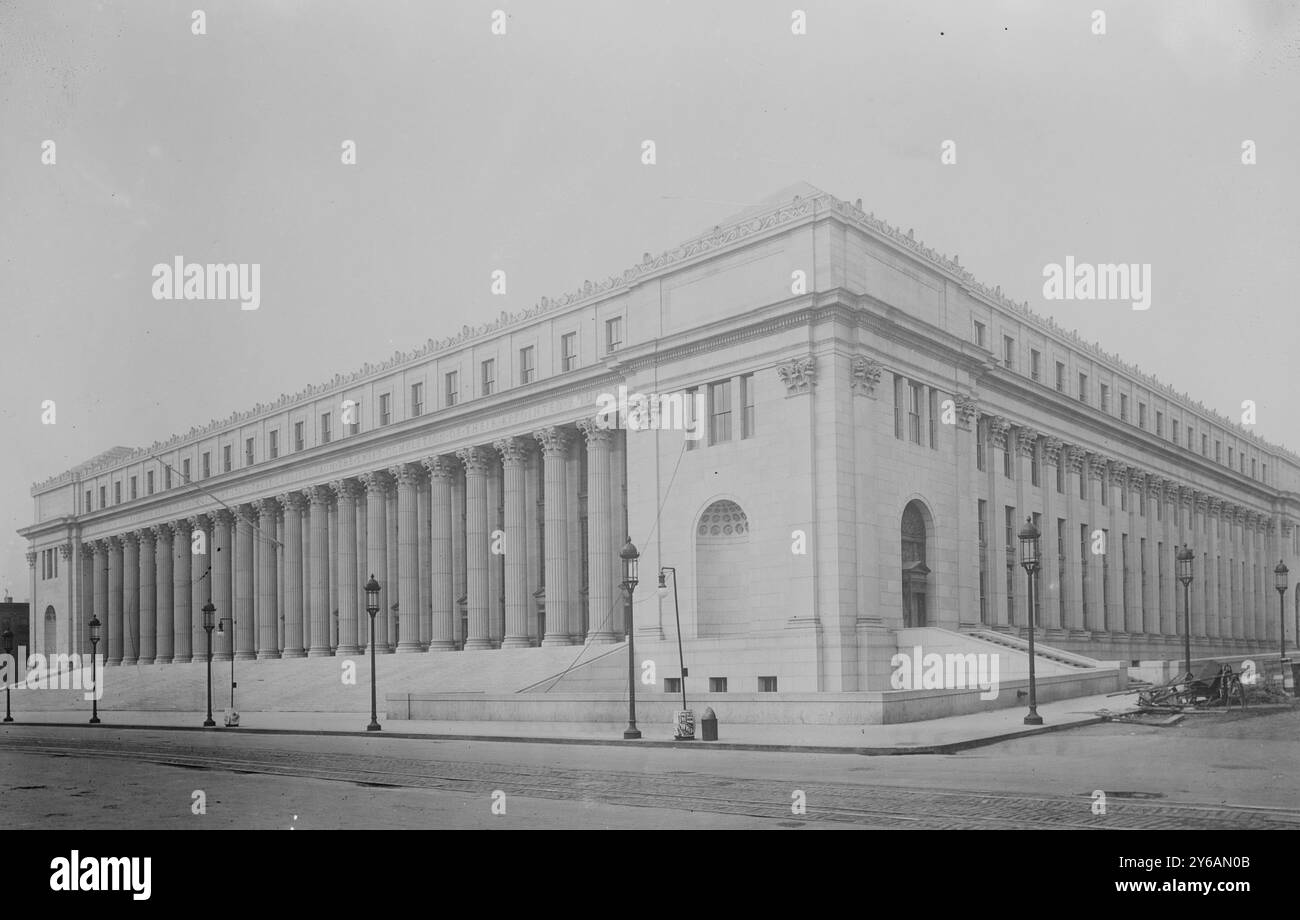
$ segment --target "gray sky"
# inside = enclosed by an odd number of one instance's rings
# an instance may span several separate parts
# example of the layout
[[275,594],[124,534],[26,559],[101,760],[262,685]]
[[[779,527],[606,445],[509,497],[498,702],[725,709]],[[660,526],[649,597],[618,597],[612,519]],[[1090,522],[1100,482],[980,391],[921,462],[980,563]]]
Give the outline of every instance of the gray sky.
[[[1300,15],[1292,2],[826,2],[394,2],[63,2],[0,1],[0,308],[8,334],[1,368],[0,587],[29,596],[24,541],[13,532],[33,520],[29,486],[117,444],[139,447],[425,342],[620,271],[800,179],[882,216],[966,265],[980,278],[1234,419],[1244,398],[1258,402],[1258,434],[1297,449],[1300,414],[1288,361],[1297,341],[1293,273],[1300,244]],[[1043,301],[1042,266],[1070,255],[1080,262],[1151,263],[1154,303],[1145,313],[1120,303]],[[153,300],[151,267],[180,255],[188,261],[261,263],[261,305]],[[490,295],[490,273],[508,272],[508,296]],[[492,9],[508,12],[507,35],[490,34]],[[791,35],[791,10],[807,11],[807,35]],[[358,165],[340,164],[342,140],[356,140]],[[1258,165],[1240,165],[1242,140],[1257,143]],[[207,12],[207,35],[191,35],[191,10]],[[940,143],[957,141],[957,164],[940,165]],[[640,143],[656,141],[658,165],[641,165]],[[44,399],[57,401],[57,425],[40,424]],[[57,165],[40,164],[43,140],[57,142]],[[1106,10],[1106,35],[1092,35],[1092,9]]]

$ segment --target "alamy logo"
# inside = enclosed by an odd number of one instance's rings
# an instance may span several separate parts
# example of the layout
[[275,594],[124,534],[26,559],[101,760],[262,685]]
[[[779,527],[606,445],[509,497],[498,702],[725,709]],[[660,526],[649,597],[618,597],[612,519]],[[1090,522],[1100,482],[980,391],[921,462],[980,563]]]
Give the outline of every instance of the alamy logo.
[[929,653],[922,655],[922,646],[914,646],[912,655],[902,651],[892,656],[890,663],[894,670],[891,675],[890,686],[897,690],[938,689],[977,689],[981,691],[980,698],[986,700],[996,699],[999,691],[999,659],[997,653]]
[[[103,699],[104,656],[99,655],[93,669],[90,656],[73,654],[53,654],[48,656],[38,653],[28,656],[25,647],[19,646],[17,658],[9,653],[0,653],[0,689],[9,688],[33,690],[84,690],[85,701]],[[20,681],[18,661],[26,662],[26,675]]]
[[1151,265],[1147,263],[1137,264],[1076,264],[1073,256],[1067,256],[1064,265],[1049,263],[1043,268],[1043,296],[1049,300],[1131,300],[1133,310],[1147,310],[1151,303]]
[[659,394],[628,393],[627,386],[619,385],[618,394],[602,393],[597,398],[596,424],[602,428],[618,428],[621,420],[626,430],[683,430],[686,440],[697,441],[704,435],[701,425],[706,413],[706,400],[703,393],[690,394],[682,392]]
[[233,263],[225,264],[184,263],[183,256],[174,256],[174,264],[158,263],[152,268],[152,294],[155,300],[238,300],[243,311],[257,310],[260,305],[260,264]]
[[72,849],[70,857],[57,857],[51,861],[50,867],[53,871],[50,880],[50,888],[54,891],[132,891],[134,900],[149,900],[151,892],[151,857],[79,857],[79,851]]

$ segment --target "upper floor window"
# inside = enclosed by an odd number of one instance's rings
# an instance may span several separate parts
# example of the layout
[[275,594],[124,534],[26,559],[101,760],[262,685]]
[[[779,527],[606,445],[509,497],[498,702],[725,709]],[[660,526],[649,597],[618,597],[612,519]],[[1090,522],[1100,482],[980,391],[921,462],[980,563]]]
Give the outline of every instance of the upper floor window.
[[85,499],[84,508],[85,512],[89,512],[93,510],[92,491],[88,489],[85,492]]
[[1004,364],[1009,369],[1014,369],[1014,364],[1015,344],[1012,337],[1004,335]]
[[984,324],[978,321],[974,321],[975,344],[981,348],[986,348],[986,328]]
[[909,409],[908,413],[909,435],[910,440],[918,445],[922,443],[921,436],[922,385],[909,381]]
[[1156,415],[1156,433],[1158,437],[1163,437],[1163,432],[1164,428],[1163,423],[1163,413],[1157,410]]
[[154,494],[155,488],[155,474],[153,470],[146,472],[146,484],[147,494],[150,495]]
[[114,504],[120,504],[122,500],[121,482],[119,481],[114,483]]
[[1145,404],[1139,403],[1139,408],[1138,423],[1140,428],[1145,429],[1147,424],[1147,408]]
[[182,478],[187,482],[189,482],[191,478],[191,466],[189,457],[182,460]]
[[1086,403],[1088,399],[1088,379],[1086,374],[1080,373],[1079,375],[1079,386],[1078,399],[1081,401]]
[[619,349],[623,343],[623,324],[622,317],[615,317],[606,321],[606,349],[607,353],[612,353]]
[[327,412],[321,414],[321,444],[329,444],[331,440],[331,425],[332,413]]
[[1234,450],[1232,446],[1228,446],[1228,461],[1227,465],[1230,469],[1232,467],[1233,463]]
[[172,488],[172,468],[169,466],[164,468],[164,489],[169,490]]
[[99,488],[99,503],[101,509],[107,506],[106,486],[101,485]]
[[303,450],[305,446],[304,439],[304,424],[301,420],[294,424],[294,448],[295,452]]
[[358,435],[360,428],[360,413],[361,407],[359,402],[355,400],[345,400],[344,405],[344,415],[343,417],[347,427],[347,435]]
[[487,359],[481,362],[481,395],[486,396],[490,395],[494,392],[495,382],[495,359]]
[[1180,428],[1178,420],[1171,420],[1171,441],[1177,444],[1179,440],[1179,432]]
[[274,459],[278,458],[279,451],[278,442],[278,430],[271,430],[268,434],[268,455],[269,459]]
[[[222,472],[230,472],[232,468],[232,445],[224,445],[222,448]],[[247,461],[251,463],[251,458]]]
[[458,402],[458,371],[453,371],[445,373],[445,404],[449,407],[455,406]]
[[1031,379],[1036,382],[1041,382],[1041,354],[1036,350],[1031,350]]
[[1108,413],[1110,411],[1109,390],[1109,386],[1105,384],[1099,384],[1099,405],[1101,410]]
[[1208,435],[1202,433],[1201,438],[1201,452],[1203,456],[1208,456]]
[[561,339],[562,361],[562,371],[567,372],[576,369],[577,365],[577,332],[573,332],[562,335]]
[[1127,394],[1120,394],[1120,420],[1126,422],[1129,420],[1129,402]]
[[133,501],[138,497],[137,482],[137,476],[130,476],[130,496]]
[[254,463],[254,438],[247,438],[245,442],[245,465],[248,466]]
[[1065,364],[1061,362],[1056,362],[1056,388],[1058,392],[1064,393],[1066,388],[1065,379],[1066,381],[1066,368]]
[[753,437],[755,433],[755,398],[753,374],[748,374],[740,376],[741,402],[742,412],[741,416],[742,428],[741,435],[742,439]]
[[731,380],[709,384],[708,396],[710,419],[710,445],[731,440]]
[[535,346],[528,346],[520,349],[519,356],[519,379],[521,385],[533,382],[535,373]]
[[204,452],[202,455],[202,474],[205,479],[211,477],[211,461],[210,452]]
[[390,424],[391,420],[391,394],[385,393],[379,395],[379,425],[384,426]]
[[1222,463],[1222,445],[1221,441],[1216,439],[1215,444],[1215,459],[1216,463]]
[[418,417],[423,413],[424,403],[424,386],[423,382],[412,383],[410,390],[410,395],[411,413],[412,417]]

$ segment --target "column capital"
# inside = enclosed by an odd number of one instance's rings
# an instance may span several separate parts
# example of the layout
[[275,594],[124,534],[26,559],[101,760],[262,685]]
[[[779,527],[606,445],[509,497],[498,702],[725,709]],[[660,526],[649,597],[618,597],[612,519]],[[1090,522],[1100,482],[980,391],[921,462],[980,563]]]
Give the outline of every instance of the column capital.
[[1006,449],[1007,443],[1007,436],[1011,426],[1011,422],[1007,418],[1000,416],[989,416],[988,428],[990,439],[996,449]]
[[1090,452],[1087,454],[1089,473],[1089,478],[1100,482],[1104,480],[1108,462],[1105,457],[1096,453]]
[[1016,448],[1018,455],[1029,458],[1032,458],[1034,451],[1038,432],[1029,426],[1017,427],[1016,436]]
[[979,414],[979,404],[975,397],[969,394],[956,393],[953,398],[958,417],[958,426],[964,430],[970,430],[972,423],[978,421]]
[[[524,438],[512,437],[495,441],[492,446],[500,453],[503,464],[510,467],[520,464],[526,463],[532,452],[532,447]],[[585,419],[579,422],[580,427],[583,423],[595,424],[591,419]]]
[[30,569],[34,568],[37,556],[36,550],[26,550],[25,557]]
[[205,514],[197,514],[186,519],[191,532],[194,530],[206,530],[209,522],[209,517]]
[[1203,492],[1197,491],[1194,496],[1194,504],[1197,511],[1203,514],[1209,509],[1209,497]]
[[309,502],[313,510],[327,508],[333,498],[333,494],[329,487],[324,485],[317,485],[303,489],[301,494],[305,500]]
[[1061,452],[1065,447],[1064,443],[1059,439],[1049,436],[1044,438],[1043,447],[1043,462],[1048,465],[1053,466],[1059,466]]
[[172,535],[172,527],[170,523],[158,524],[153,526],[154,537],[156,542],[160,540],[169,540]]
[[1212,516],[1221,516],[1224,504],[1223,501],[1215,497],[1211,496],[1208,500],[1209,504],[1209,511]]
[[398,486],[417,487],[423,478],[421,465],[413,463],[397,464],[387,469],[387,473]]
[[438,455],[425,458],[421,461],[430,475],[431,479],[451,482],[455,480],[460,468],[459,462],[453,457],[444,455]]
[[569,430],[558,426],[553,426],[534,432],[533,436],[538,442],[544,454],[549,455],[565,455],[571,440],[571,434]]
[[328,486],[338,500],[348,499],[355,500],[360,496],[362,490],[361,486],[355,479],[341,479],[330,482]]
[[613,439],[613,430],[601,424],[590,418],[583,418],[577,422],[578,429],[586,439],[589,447],[608,447]]
[[[88,558],[93,558],[95,541],[91,540],[86,540],[79,544],[81,556]],[[156,525],[156,528],[161,531],[162,529],[167,527],[167,525]],[[170,533],[170,529],[166,532]]]
[[301,512],[305,506],[307,500],[301,491],[290,491],[278,495],[276,499],[281,506],[287,511],[289,510]]
[[464,465],[467,472],[487,473],[493,465],[493,459],[489,450],[482,447],[474,446],[457,451],[457,456]]
[[1107,460],[1107,466],[1110,479],[1112,483],[1119,486],[1123,486],[1126,482],[1128,473],[1131,468],[1128,464],[1122,461],[1114,459]]
[[815,355],[809,354],[803,356],[795,357],[781,363],[777,369],[778,376],[787,389],[787,397],[798,395],[810,392],[815,387],[816,365]]
[[135,531],[128,531],[117,535],[117,538],[122,544],[124,548],[128,543],[138,545],[139,539],[139,534]]
[[73,545],[71,541],[68,541],[59,545],[59,551],[62,559],[67,560],[72,555],[73,549]]
[[211,515],[212,522],[216,525],[228,526],[234,522],[235,518],[234,514],[228,509],[223,507],[215,510]]
[[[863,355],[858,355],[852,359],[850,374],[851,389],[854,394],[873,396],[882,375],[884,368],[880,362]],[[954,397],[959,400],[966,397]],[[958,402],[959,411],[962,405]]]
[[1087,453],[1081,446],[1075,445],[1067,445],[1065,448],[1066,454],[1065,454],[1068,467],[1068,472],[1076,474],[1082,475],[1085,461],[1087,457]]
[[254,500],[250,503],[259,519],[273,519],[280,509],[279,503],[275,498],[269,497]]
[[381,470],[364,472],[358,476],[368,496],[385,497],[392,483],[388,474]]
[[147,544],[152,545],[155,539],[154,529],[151,527],[141,528],[137,533],[138,540],[141,545]]

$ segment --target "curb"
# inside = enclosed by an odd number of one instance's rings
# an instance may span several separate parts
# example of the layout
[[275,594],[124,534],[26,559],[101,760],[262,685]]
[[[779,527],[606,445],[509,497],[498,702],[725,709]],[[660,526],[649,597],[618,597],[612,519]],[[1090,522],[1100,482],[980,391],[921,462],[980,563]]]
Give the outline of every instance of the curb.
[[728,742],[711,742],[644,739],[549,737],[434,733],[345,731],[324,729],[226,728],[212,729],[200,726],[129,724],[66,722],[10,722],[13,727],[81,727],[99,730],[114,729],[138,731],[209,732],[301,736],[386,738],[433,741],[475,741],[517,743],[669,748],[691,750],[718,750],[792,753],[851,754],[862,756],[885,756],[950,754],[1021,738],[1103,723],[1107,719],[1096,717],[1072,722],[1026,729],[943,744],[930,744],[888,747],[861,747],[818,745],[794,745]]

